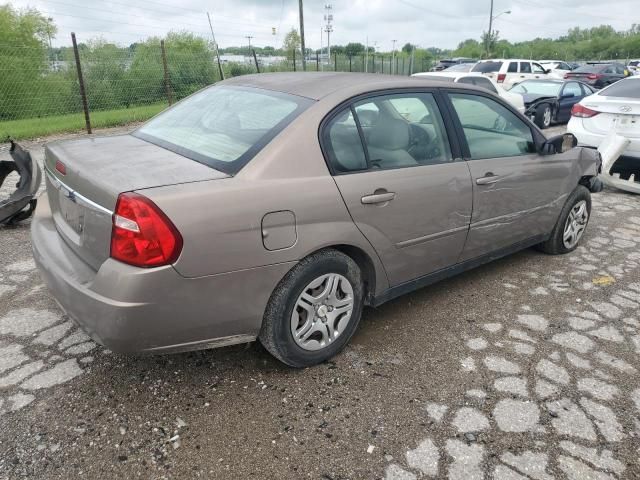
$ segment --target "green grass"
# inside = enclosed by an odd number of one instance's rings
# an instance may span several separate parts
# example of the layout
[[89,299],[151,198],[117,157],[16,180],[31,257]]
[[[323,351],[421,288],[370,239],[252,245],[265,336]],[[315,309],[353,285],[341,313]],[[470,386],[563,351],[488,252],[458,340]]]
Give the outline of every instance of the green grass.
[[[80,113],[8,121],[0,122],[0,141],[4,141],[8,136],[16,140],[40,137],[60,133],[80,131],[85,129],[84,115]],[[147,120],[165,108],[167,104],[163,102],[149,105],[118,109],[90,112],[92,129],[120,126],[135,122]]]

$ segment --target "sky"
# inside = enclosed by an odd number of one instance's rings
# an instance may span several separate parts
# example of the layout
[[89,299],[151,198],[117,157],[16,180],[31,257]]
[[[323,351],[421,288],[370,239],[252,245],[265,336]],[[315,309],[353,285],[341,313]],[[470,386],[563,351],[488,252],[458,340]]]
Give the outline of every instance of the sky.
[[[162,36],[170,31],[186,30],[205,36],[210,35],[206,12],[210,12],[216,39],[221,47],[247,45],[250,39],[251,45],[280,47],[287,31],[298,26],[298,0],[15,0],[10,0],[10,4],[17,8],[34,7],[53,19],[59,30],[53,46],[70,45],[70,32],[75,31],[79,42],[98,37],[120,44],[125,45],[153,36]],[[315,49],[326,44],[326,35],[321,39],[325,3],[332,3],[334,20],[330,44],[367,43],[382,51],[391,51],[395,39],[398,47],[408,42],[424,47],[454,48],[466,38],[478,39],[488,28],[490,0],[454,0],[447,2],[440,0],[304,0],[306,47]],[[494,0],[494,29],[499,31],[500,36],[513,42],[542,37],[558,37],[574,26],[586,27],[608,24],[621,31],[630,28],[633,18],[640,19],[637,14],[637,0]]]

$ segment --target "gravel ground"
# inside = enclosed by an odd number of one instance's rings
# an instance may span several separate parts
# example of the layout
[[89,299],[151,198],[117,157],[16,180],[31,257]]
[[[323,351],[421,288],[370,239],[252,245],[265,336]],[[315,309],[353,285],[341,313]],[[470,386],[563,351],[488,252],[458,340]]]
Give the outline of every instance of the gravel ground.
[[[640,250],[640,200],[627,193],[608,191],[594,195],[593,215],[582,246],[570,255],[551,257],[530,249],[401,298],[376,309],[365,309],[363,321],[351,344],[334,361],[307,370],[291,370],[276,362],[257,344],[193,353],[152,357],[118,356],[96,345],[67,320],[42,285],[30,256],[28,224],[0,230],[0,478],[210,478],[415,479],[419,478],[572,480],[640,478]],[[39,141],[27,145],[40,155]]]

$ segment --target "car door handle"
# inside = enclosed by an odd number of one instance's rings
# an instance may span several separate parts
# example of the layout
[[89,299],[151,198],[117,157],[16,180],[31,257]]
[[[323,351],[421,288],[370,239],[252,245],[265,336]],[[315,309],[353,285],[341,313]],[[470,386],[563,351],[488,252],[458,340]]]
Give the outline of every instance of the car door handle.
[[476,180],[476,184],[479,185],[488,185],[493,184],[499,181],[500,177],[490,172],[487,172],[484,177],[477,178]]
[[376,190],[376,193],[369,195],[363,196],[361,199],[361,203],[366,205],[367,204],[377,204],[389,202],[395,198],[395,192],[387,192],[386,190],[382,191]]

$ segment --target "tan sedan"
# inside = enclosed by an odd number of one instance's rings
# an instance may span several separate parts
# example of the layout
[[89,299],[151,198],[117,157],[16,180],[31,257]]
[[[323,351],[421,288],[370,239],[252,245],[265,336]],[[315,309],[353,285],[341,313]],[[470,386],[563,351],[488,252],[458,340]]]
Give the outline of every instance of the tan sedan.
[[576,147],[571,134],[548,139],[514,108],[488,91],[468,85],[380,75],[329,73],[289,73],[237,77],[204,89],[162,113],[129,135],[87,138],[52,143],[46,146],[45,174],[47,187],[31,224],[34,257],[46,283],[65,311],[97,341],[119,352],[161,352],[215,347],[259,339],[274,356],[293,367],[311,366],[336,354],[356,331],[364,305],[376,306],[404,293],[534,244],[550,254],[574,250],[586,229],[591,207],[590,192],[599,189],[597,152]]

